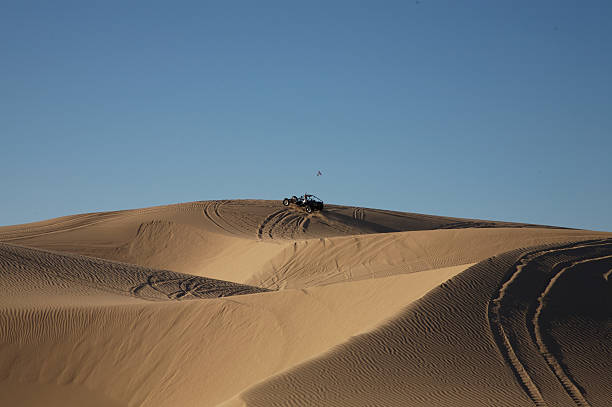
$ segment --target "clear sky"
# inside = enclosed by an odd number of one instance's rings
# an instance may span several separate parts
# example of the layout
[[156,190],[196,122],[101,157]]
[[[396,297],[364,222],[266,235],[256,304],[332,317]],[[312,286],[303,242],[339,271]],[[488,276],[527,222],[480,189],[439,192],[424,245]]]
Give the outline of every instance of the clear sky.
[[84,212],[125,209],[196,200],[247,198],[277,199],[309,192],[331,203],[453,216],[515,221],[612,231],[612,1],[487,1],[191,1],[1,1],[0,15],[0,226]]

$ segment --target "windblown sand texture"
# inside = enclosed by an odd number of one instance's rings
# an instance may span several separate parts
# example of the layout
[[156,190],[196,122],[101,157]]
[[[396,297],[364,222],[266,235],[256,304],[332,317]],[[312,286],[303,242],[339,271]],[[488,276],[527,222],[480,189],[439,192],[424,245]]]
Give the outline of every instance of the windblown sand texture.
[[280,201],[236,200],[196,202],[134,210],[76,215],[23,225],[0,227],[0,405],[5,406],[597,406],[612,406],[612,234],[523,224],[453,218],[333,205],[309,215],[298,207],[283,207]]

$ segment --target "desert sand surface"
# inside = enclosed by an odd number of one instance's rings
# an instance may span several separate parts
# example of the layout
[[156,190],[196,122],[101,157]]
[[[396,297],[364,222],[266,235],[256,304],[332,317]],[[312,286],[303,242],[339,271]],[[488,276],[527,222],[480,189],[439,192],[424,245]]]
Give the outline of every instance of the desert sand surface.
[[455,218],[334,205],[310,214],[294,206],[283,207],[280,201],[228,200],[196,202],[131,210],[74,215],[29,224],[0,227],[0,405],[23,406],[302,406],[609,406],[612,387],[612,233],[577,230],[525,224]]

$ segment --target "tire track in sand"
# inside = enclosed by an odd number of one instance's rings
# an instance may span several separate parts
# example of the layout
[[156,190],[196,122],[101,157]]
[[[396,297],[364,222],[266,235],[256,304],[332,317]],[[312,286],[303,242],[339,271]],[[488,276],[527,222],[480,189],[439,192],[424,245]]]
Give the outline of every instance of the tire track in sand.
[[230,234],[235,234],[236,232],[227,227],[222,225],[221,223],[224,219],[219,210],[222,205],[226,203],[226,201],[209,201],[211,202],[206,202],[203,209],[203,213],[208,220],[209,220],[216,226],[222,230]]
[[[273,212],[264,219],[259,226],[257,234],[257,236],[259,240],[263,240],[264,232],[267,227],[269,223],[277,223],[279,217],[283,217],[283,213],[287,212],[287,210],[285,209],[281,209]],[[270,231],[267,233],[271,235]]]
[[311,221],[309,217],[301,217],[298,223],[298,224],[301,229],[301,231],[303,234],[307,232],[309,226]]
[[186,275],[168,271],[159,271],[148,275],[146,281],[134,286],[129,290],[131,295],[140,298],[150,300],[174,300],[191,299],[214,298],[270,291],[266,289],[235,283],[227,281],[195,276]]
[[568,266],[564,267],[555,275],[550,280],[548,284],[537,300],[537,307],[532,321],[535,335],[536,343],[541,354],[561,384],[570,396],[579,407],[591,407],[579,388],[565,371],[561,364],[550,351],[546,343],[540,321],[541,315],[546,303],[546,298],[550,293],[558,279],[569,270],[580,264],[592,262],[604,259],[612,258],[612,254],[607,256],[597,257],[573,262]]
[[310,224],[310,217],[295,212],[289,209],[283,209],[270,213],[260,224],[257,233],[258,240],[283,238],[290,239],[295,239],[297,235],[305,233]]
[[[489,302],[488,316],[491,331],[500,352],[514,373],[521,386],[532,401],[534,405],[544,407],[548,406],[538,387],[517,355],[515,345],[511,339],[514,335],[505,325],[505,321],[502,312],[503,303],[507,300],[509,289],[519,278],[529,264],[540,257],[577,249],[588,248],[594,248],[605,245],[606,241],[591,241],[577,242],[549,249],[542,249],[529,252],[523,255],[514,266],[514,271],[499,289],[496,297]],[[547,277],[548,281],[543,293],[534,301],[539,304],[536,309],[536,313],[532,321],[536,339],[535,345],[544,359],[570,398],[580,407],[590,407],[578,388],[563,370],[560,364],[548,349],[543,341],[538,319],[544,303],[544,297],[549,293],[551,288],[557,280],[559,275],[576,264],[593,260],[595,259],[581,259],[572,263],[553,276]],[[551,267],[552,271],[558,263]]]
[[490,302],[488,311],[490,327],[498,347],[505,360],[510,366],[522,387],[534,404],[539,407],[546,407],[548,406],[538,388],[517,356],[508,334],[502,322],[501,313],[501,309],[505,294],[509,286],[517,279],[519,274],[530,260],[530,257],[536,255],[541,252],[535,251],[527,254],[521,257],[515,267],[515,271],[502,285],[498,292],[497,297]]
[[364,210],[363,208],[359,207],[355,207],[353,208],[352,217],[356,220],[363,221],[365,217]]

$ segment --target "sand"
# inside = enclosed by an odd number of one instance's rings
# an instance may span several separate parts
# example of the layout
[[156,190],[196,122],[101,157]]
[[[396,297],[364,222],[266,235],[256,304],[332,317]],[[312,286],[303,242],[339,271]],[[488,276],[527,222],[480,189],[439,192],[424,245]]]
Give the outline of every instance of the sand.
[[238,200],[197,202],[141,209],[69,216],[30,224],[0,227],[0,405],[185,406],[366,405],[413,406],[605,406],[611,404],[612,373],[612,234],[525,224],[453,218],[332,205],[310,215],[295,207],[284,208],[279,201]]

